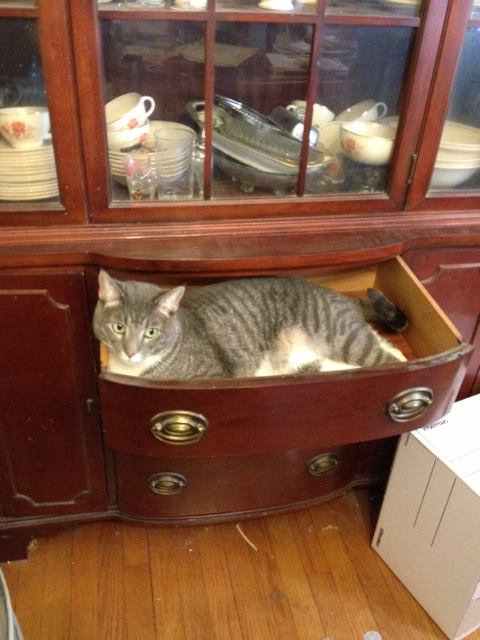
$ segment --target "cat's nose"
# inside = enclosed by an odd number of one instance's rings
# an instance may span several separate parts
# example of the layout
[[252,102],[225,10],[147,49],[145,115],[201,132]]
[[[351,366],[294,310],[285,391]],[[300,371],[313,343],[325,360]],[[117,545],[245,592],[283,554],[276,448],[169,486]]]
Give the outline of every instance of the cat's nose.
[[134,347],[127,347],[125,350],[126,355],[130,358],[133,358],[137,352],[137,349]]

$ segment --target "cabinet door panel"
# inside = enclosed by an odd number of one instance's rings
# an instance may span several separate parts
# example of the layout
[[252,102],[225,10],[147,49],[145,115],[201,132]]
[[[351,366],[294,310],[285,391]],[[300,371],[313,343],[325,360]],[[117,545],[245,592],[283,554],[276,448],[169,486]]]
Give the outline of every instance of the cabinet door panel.
[[104,495],[101,447],[97,417],[90,413],[95,400],[95,388],[84,278],[83,272],[38,275],[3,275],[0,279],[0,329],[2,336],[0,347],[0,442],[1,476],[0,493],[4,514],[12,516],[52,513],[70,513],[102,508]]

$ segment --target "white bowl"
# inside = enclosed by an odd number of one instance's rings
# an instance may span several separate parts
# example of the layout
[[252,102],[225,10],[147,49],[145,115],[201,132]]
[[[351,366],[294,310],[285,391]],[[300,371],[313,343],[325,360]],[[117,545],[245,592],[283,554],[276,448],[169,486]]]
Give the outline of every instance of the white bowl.
[[441,151],[459,151],[467,154],[471,153],[480,154],[480,128],[478,128],[452,121],[446,121],[442,135],[440,145]]
[[118,131],[111,131],[107,129],[107,134],[108,148],[112,150],[117,151],[145,142],[149,133],[150,125],[148,121],[143,125],[129,129],[125,129]]
[[389,126],[380,123],[361,121],[342,123],[340,134],[342,148],[345,154],[353,160],[363,164],[384,165],[388,163],[392,155],[396,133],[395,129]]
[[357,120],[370,121],[375,121],[385,116],[387,109],[386,103],[378,102],[372,99],[367,99],[349,107],[336,116],[335,120],[344,122]]
[[462,167],[454,167],[435,164],[430,185],[430,189],[445,189],[457,187],[465,182],[477,172],[480,166]]

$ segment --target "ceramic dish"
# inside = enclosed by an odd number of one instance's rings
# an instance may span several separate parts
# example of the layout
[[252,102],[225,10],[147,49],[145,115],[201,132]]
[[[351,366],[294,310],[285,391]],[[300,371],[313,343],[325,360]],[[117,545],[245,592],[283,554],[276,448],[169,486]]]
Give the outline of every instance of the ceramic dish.
[[263,171],[242,163],[216,150],[214,152],[214,164],[231,177],[233,181],[238,182],[240,190],[246,193],[250,193],[256,188],[265,189],[273,192],[279,195],[293,191],[297,182],[298,172],[286,174]]
[[474,175],[479,170],[479,166],[469,167],[453,167],[436,164],[433,173],[430,185],[430,189],[443,189],[454,188],[461,185]]

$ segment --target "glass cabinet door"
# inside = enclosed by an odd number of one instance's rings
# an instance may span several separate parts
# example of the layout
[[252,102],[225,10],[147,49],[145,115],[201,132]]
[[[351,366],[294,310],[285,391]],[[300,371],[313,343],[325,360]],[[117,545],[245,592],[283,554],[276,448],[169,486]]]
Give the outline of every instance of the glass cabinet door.
[[1,18],[0,24],[0,202],[16,202],[27,201],[34,202],[59,202],[59,194],[55,160],[51,136],[50,119],[39,48],[37,22],[31,19]]
[[[480,28],[475,25],[467,29],[450,97],[447,115],[429,186],[430,192],[445,190],[478,190],[480,186],[480,70],[479,66],[480,54]],[[476,16],[480,6],[474,6],[474,15]]]
[[[43,0],[0,0],[0,224],[70,223],[85,219],[85,194],[77,112],[74,105],[75,87],[72,71],[71,41],[66,25],[66,6],[64,0],[53,3]],[[63,157],[68,157],[69,162],[60,162]]]
[[452,3],[443,38],[443,47],[438,56],[436,77],[432,87],[429,110],[430,115],[425,121],[417,152],[417,163],[407,201],[407,208],[413,210],[435,209],[447,211],[453,209],[478,209],[480,182],[480,76],[478,64],[480,53],[480,0]]
[[[292,214],[299,200],[311,211],[397,210],[404,200],[410,158],[415,148],[419,113],[427,98],[426,80],[433,72],[431,49],[437,42],[431,31],[439,32],[448,0],[439,0],[436,13],[422,15],[421,0],[331,0],[318,3],[293,1],[292,7],[280,6],[283,0],[115,0],[98,3],[94,11],[72,4],[73,13],[83,25],[92,20],[92,33],[77,37],[76,51],[81,93],[98,96],[94,110],[80,104],[84,135],[97,141],[96,157],[104,155],[105,170],[100,169],[97,158],[86,159],[95,220],[125,220],[131,214],[142,220],[222,214],[254,202],[259,213],[266,211],[271,200],[281,200]],[[100,41],[100,59],[85,55],[86,47],[94,48]],[[413,66],[423,65],[422,81],[414,83]],[[403,119],[411,104],[418,120]]]

